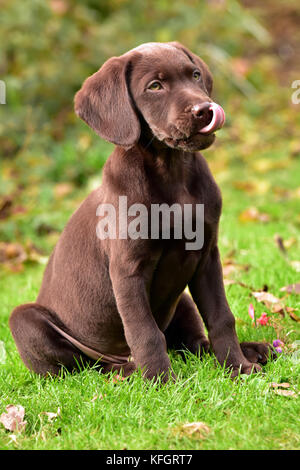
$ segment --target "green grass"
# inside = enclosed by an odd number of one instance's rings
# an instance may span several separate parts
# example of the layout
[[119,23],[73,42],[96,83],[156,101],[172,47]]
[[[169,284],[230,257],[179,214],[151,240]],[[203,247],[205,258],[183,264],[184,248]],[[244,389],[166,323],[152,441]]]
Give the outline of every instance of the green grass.
[[[23,271],[11,273],[5,263],[0,266],[0,339],[6,348],[6,361],[0,364],[0,415],[8,404],[20,404],[25,408],[26,430],[14,437],[0,425],[0,449],[287,449],[299,449],[299,374],[300,370],[299,339],[299,324],[287,314],[274,313],[252,296],[252,291],[266,289],[276,296],[283,297],[287,307],[299,308],[299,295],[285,295],[280,290],[283,286],[300,281],[300,274],[294,261],[300,262],[300,220],[299,216],[300,200],[299,180],[300,168],[299,130],[300,120],[299,108],[286,105],[290,102],[290,91],[268,81],[268,86],[249,100],[234,92],[221,101],[227,113],[227,125],[220,132],[216,144],[204,153],[221,188],[223,196],[223,210],[220,227],[219,244],[224,267],[232,266],[230,277],[235,283],[226,286],[228,300],[236,319],[236,327],[240,341],[272,341],[279,337],[284,343],[284,351],[276,361],[268,363],[259,374],[232,381],[225,370],[210,356],[200,359],[188,355],[186,363],[176,353],[171,353],[171,362],[179,380],[161,387],[144,382],[138,372],[127,381],[114,383],[111,376],[104,376],[90,368],[75,374],[68,374],[63,378],[41,378],[30,373],[21,362],[8,327],[8,315],[16,305],[35,300],[40,286],[44,264],[23,262]],[[77,135],[71,135],[65,141],[53,143],[52,149],[43,154],[32,146],[11,159],[2,159],[3,173],[0,195],[13,194],[13,206],[27,209],[11,213],[1,220],[1,240],[5,242],[33,243],[48,256],[70,215],[89,192],[101,179],[101,165],[111,151],[111,146],[103,143],[86,128],[82,127],[83,150],[78,150]],[[202,438],[185,435],[179,427],[185,423],[203,421],[210,429]],[[270,317],[270,325],[253,327],[247,311],[251,302],[254,306],[257,319],[265,311]],[[251,207],[268,216],[267,221],[241,219],[241,214]],[[288,381],[290,396],[278,395],[271,385]],[[73,185],[69,194],[57,194],[57,184],[67,182]],[[59,407],[60,415],[50,423],[45,412],[56,413]],[[279,235],[285,244],[285,251],[280,250],[275,240]]]
[[[215,363],[214,357],[199,358],[188,355],[185,363],[176,353],[171,353],[172,365],[179,380],[161,387],[143,381],[138,372],[127,381],[114,383],[111,376],[105,376],[92,369],[86,369],[74,374],[66,374],[64,378],[40,378],[30,373],[21,362],[10,334],[7,322],[10,311],[20,303],[35,300],[40,284],[44,265],[27,265],[24,272],[10,274],[2,272],[0,297],[1,307],[0,339],[4,342],[7,355],[5,364],[0,364],[0,413],[4,412],[7,404],[21,404],[25,409],[26,431],[18,434],[15,443],[11,438],[11,433],[0,427],[0,448],[5,449],[244,449],[299,449],[299,399],[295,396],[284,396],[276,394],[270,383],[290,383],[289,391],[298,393],[300,365],[295,343],[299,336],[299,324],[286,315],[273,314],[251,296],[251,289],[262,289],[265,285],[275,296],[282,296],[281,287],[299,280],[299,275],[290,264],[291,260],[299,260],[299,248],[297,240],[283,255],[274,241],[274,235],[279,233],[283,240],[299,237],[299,224],[296,219],[295,198],[291,197],[274,204],[278,194],[271,190],[261,195],[235,189],[234,168],[229,181],[222,181],[223,173],[217,173],[223,191],[224,207],[220,231],[220,245],[223,261],[230,255],[235,265],[248,266],[248,270],[238,270],[231,275],[233,279],[243,282],[244,286],[236,283],[226,287],[228,299],[236,318],[239,340],[272,340],[278,337],[285,342],[284,352],[277,360],[266,365],[260,373],[249,377],[243,376],[232,382],[225,370]],[[267,176],[272,188],[276,188],[286,173],[290,173],[289,190],[294,190],[291,180],[300,167],[296,159],[287,169],[273,172]],[[179,431],[183,423],[202,421],[211,429],[203,438],[191,437]],[[270,215],[269,222],[241,222],[238,215],[251,205]],[[252,327],[247,308],[252,301],[257,317],[266,310],[272,319],[272,326]],[[285,298],[286,305],[297,308],[298,299],[295,294]],[[50,423],[44,412],[57,412],[59,407],[60,415]]]

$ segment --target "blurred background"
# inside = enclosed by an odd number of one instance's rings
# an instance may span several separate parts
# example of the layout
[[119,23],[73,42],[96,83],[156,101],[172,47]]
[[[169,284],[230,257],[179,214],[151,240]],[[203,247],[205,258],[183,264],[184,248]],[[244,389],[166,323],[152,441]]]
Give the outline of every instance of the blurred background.
[[71,213],[76,209],[84,197],[101,182],[101,169],[113,147],[102,140],[74,115],[72,99],[86,77],[95,72],[109,57],[121,54],[142,43],[150,41],[180,41],[207,62],[214,76],[214,99],[226,110],[226,126],[219,132],[216,145],[204,152],[224,194],[223,237],[221,241],[224,255],[232,245],[241,224],[274,222],[270,237],[279,232],[281,250],[291,249],[292,257],[297,262],[299,250],[300,206],[300,104],[292,103],[292,83],[300,78],[300,0],[199,0],[87,0],[83,2],[72,0],[0,0],[0,79],[6,83],[6,104],[0,106],[0,267],[6,272],[18,272],[31,263],[44,263]]

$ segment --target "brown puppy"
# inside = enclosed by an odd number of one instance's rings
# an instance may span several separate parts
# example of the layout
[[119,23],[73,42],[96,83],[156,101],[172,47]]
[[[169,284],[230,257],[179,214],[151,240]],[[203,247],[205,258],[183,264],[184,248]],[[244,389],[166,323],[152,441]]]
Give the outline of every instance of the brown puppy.
[[[270,351],[270,345],[261,343],[239,343],[235,330],[235,321],[225,297],[217,240],[218,226],[221,210],[221,194],[203,157],[197,150],[206,148],[214,142],[214,132],[224,124],[224,111],[211,100],[212,76],[203,61],[179,43],[150,43],[138,47],[120,57],[111,58],[93,75],[86,80],[75,99],[75,112],[103,138],[117,145],[103,169],[103,182],[100,188],[91,193],[70,219],[49,260],[37,302],[17,307],[10,316],[10,327],[25,366],[40,374],[59,373],[61,365],[72,370],[80,360],[93,362],[99,358],[102,371],[121,370],[127,376],[140,366],[148,379],[163,374],[164,381],[168,378],[171,366],[166,347],[185,349],[195,353],[212,349],[220,363],[231,367],[233,376],[240,371],[247,374],[261,367],[256,363],[265,363]],[[203,241],[191,246],[191,237],[185,233],[181,238],[176,232],[183,220],[163,211],[154,236],[152,230],[152,208],[158,206],[185,210],[189,204],[194,237],[199,233],[197,204],[204,204]],[[98,223],[104,220],[111,207],[116,210],[115,225],[103,234]],[[125,230],[137,214],[144,215],[131,233]],[[125,200],[130,209],[128,219],[119,212]],[[207,340],[198,310],[204,320],[208,333]],[[188,285],[192,298],[184,290]]]

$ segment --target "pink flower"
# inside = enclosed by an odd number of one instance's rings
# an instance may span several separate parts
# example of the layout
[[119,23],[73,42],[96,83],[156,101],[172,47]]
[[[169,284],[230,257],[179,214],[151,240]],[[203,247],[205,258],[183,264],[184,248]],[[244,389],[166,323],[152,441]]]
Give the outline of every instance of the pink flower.
[[257,321],[257,323],[258,323],[263,326],[267,325],[268,323],[269,318],[265,312],[263,312],[261,316]]
[[254,324],[255,320],[255,314],[254,307],[252,303],[250,303],[248,309],[248,313]]

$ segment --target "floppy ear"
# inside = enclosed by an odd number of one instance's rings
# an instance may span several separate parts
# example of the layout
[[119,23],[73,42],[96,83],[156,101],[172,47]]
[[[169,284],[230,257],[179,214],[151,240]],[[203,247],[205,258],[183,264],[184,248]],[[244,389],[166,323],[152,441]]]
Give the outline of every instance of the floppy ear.
[[202,59],[193,53],[188,49],[180,43],[176,41],[168,43],[184,52],[189,58],[192,62],[200,68],[200,70],[204,71],[204,83],[207,90],[209,96],[211,95],[213,86],[213,80],[212,75],[208,67]]
[[138,118],[133,107],[128,89],[127,78],[130,64],[128,60],[120,57],[115,57],[110,59],[95,73],[85,80],[82,87],[75,96],[75,113],[82,119],[98,134],[104,139],[117,145],[126,147],[130,147],[138,141],[140,134],[140,126]]

